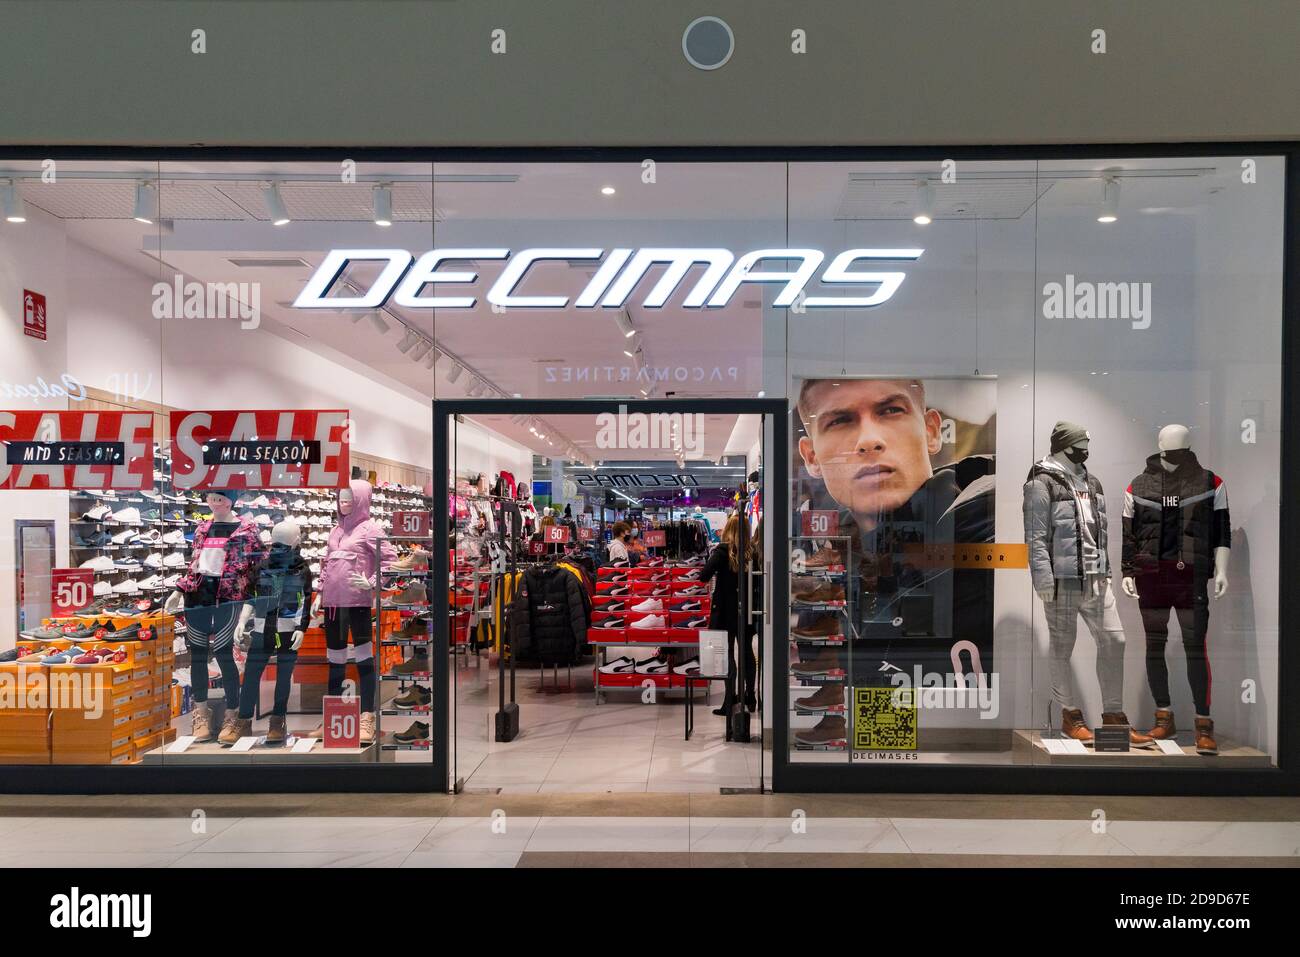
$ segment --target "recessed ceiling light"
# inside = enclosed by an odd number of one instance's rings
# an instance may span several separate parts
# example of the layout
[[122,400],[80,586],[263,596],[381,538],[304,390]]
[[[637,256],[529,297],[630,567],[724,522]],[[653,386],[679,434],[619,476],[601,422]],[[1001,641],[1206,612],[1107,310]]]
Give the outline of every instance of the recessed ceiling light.
[[607,185],[601,188],[601,194],[608,196],[613,195],[617,192],[614,187]]

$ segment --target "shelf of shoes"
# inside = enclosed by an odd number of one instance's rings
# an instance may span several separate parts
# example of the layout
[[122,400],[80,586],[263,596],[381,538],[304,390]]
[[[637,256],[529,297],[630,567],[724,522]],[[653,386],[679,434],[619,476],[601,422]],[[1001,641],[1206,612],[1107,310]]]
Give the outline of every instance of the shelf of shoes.
[[[432,662],[433,620],[429,610],[429,536],[389,536],[387,541],[403,552],[396,563],[381,571],[376,587],[376,606],[379,610],[378,642],[383,650],[396,656],[396,660],[386,659],[380,670],[380,682],[398,682],[398,692],[385,701],[382,689],[379,713],[379,744],[382,751],[427,751],[431,749],[430,732]],[[384,732],[384,718],[415,718],[402,731]]]
[[796,752],[849,752],[847,721],[848,686],[850,682],[852,647],[846,636],[853,633],[855,589],[848,586],[854,581],[851,543],[848,537],[818,537],[792,536],[792,568],[789,693],[791,748]]

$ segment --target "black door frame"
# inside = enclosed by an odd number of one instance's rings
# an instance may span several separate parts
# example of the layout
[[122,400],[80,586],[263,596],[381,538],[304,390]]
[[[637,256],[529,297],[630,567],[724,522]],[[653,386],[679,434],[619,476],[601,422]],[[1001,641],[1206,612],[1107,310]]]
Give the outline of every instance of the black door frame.
[[[456,398],[433,400],[433,499],[435,516],[439,514],[439,503],[449,502],[451,422],[457,417],[483,415],[595,415],[603,413],[645,413],[759,414],[772,419],[774,439],[763,467],[773,493],[763,505],[777,543],[785,538],[779,531],[789,527],[788,500],[783,480],[789,473],[788,408],[785,399],[725,398],[620,400],[616,399],[573,399]],[[450,581],[450,530],[448,521],[435,521],[431,567],[433,587],[432,614],[434,619],[432,729],[434,780],[452,788],[450,754],[455,729],[451,719],[450,675],[451,647],[447,626],[449,608],[448,589],[436,585]],[[778,544],[772,557],[771,621],[775,648],[789,644],[785,634],[789,627],[788,602],[788,549]],[[776,753],[783,753],[786,730],[784,715],[786,695],[776,679],[770,712]]]

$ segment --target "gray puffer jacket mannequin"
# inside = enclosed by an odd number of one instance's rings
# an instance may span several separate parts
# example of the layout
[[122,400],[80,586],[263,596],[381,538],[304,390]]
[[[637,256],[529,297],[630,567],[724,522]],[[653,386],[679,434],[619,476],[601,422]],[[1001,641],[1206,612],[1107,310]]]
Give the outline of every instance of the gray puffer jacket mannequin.
[[[1081,580],[1085,579],[1082,519],[1075,495],[1074,479],[1061,464],[1048,455],[1030,469],[1023,491],[1024,536],[1029,549],[1028,559],[1034,590],[1041,594],[1054,593],[1057,579]],[[1102,486],[1093,474],[1084,469],[1082,475],[1086,482],[1097,520],[1099,561],[1098,575],[1110,577],[1110,568],[1107,553],[1108,540],[1105,501]]]

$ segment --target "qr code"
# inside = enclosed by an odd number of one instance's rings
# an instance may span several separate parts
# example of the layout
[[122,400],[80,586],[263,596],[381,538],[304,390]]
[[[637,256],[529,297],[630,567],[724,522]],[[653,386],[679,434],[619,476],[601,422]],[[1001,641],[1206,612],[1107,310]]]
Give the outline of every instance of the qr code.
[[858,750],[917,750],[917,713],[915,688],[853,688],[854,699],[853,749]]

